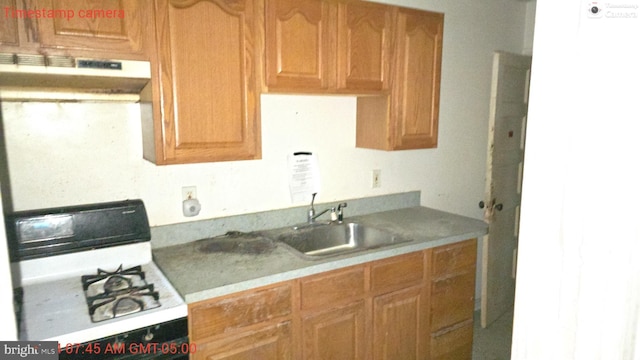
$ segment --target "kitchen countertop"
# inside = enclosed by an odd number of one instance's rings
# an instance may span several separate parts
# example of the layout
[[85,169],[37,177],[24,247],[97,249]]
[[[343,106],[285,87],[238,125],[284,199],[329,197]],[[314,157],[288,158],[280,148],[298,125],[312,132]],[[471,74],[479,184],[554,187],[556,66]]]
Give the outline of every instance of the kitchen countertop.
[[[482,221],[423,207],[407,208],[345,218],[345,222],[356,222],[389,231],[400,237],[411,241],[376,249],[313,260],[295,254],[283,244],[260,249],[255,254],[232,251],[218,251],[206,253],[201,251],[205,240],[161,248],[152,250],[154,261],[188,304],[219,296],[363,263],[483,236],[487,231],[487,224]],[[263,234],[278,234],[277,230],[259,232]]]

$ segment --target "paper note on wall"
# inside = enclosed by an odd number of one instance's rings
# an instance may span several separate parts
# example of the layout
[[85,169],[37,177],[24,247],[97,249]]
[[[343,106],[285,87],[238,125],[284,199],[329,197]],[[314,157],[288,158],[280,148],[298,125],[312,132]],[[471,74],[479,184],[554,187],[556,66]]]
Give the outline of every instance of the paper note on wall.
[[318,193],[320,189],[320,178],[318,161],[316,156],[309,152],[296,152],[288,156],[289,170],[289,179],[290,191],[292,203],[310,202],[313,193]]

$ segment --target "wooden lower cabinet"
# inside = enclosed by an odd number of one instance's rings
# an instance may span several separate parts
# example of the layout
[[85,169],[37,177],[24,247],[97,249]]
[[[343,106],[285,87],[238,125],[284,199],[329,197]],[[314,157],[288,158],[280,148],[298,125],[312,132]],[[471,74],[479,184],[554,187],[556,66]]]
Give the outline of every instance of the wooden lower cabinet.
[[431,360],[445,360],[449,359],[454,360],[472,359],[473,320],[469,320],[462,323],[460,327],[455,327],[441,334],[433,334],[431,340]]
[[475,286],[476,240],[474,239],[433,249],[431,265],[432,276],[431,281],[431,360],[445,360],[472,359],[473,327],[474,295]]
[[366,308],[363,300],[356,303],[330,309],[325,311],[313,313],[304,317],[302,321],[302,334],[303,338],[302,359],[366,359],[365,355],[367,343],[366,330]]
[[197,349],[191,359],[386,359],[390,360],[429,359],[441,359],[470,360],[473,335],[473,303],[475,284],[475,263],[476,239],[345,268],[208,300],[189,305],[189,341],[196,344]]
[[191,359],[249,360],[256,359],[295,359],[292,355],[291,338],[292,340],[292,326],[290,321],[269,325],[259,329],[244,332],[235,335],[231,335],[220,340],[208,342],[203,345],[198,345],[197,350],[191,357]]
[[394,292],[376,297],[373,302],[374,329],[373,334],[373,359],[425,359],[428,352],[428,337],[429,333],[428,320],[428,295],[423,287],[420,286]]
[[288,282],[194,303],[189,305],[189,334],[190,342],[196,345],[197,351],[190,356],[193,359],[293,359],[292,344],[293,329],[292,322],[293,309],[292,300],[294,284]]

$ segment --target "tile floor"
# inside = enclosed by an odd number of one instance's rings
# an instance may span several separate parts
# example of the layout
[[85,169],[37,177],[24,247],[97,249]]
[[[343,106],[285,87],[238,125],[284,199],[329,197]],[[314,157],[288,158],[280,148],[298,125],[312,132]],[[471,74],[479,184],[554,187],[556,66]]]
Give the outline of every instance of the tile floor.
[[483,330],[480,325],[480,312],[476,311],[474,315],[474,323],[473,360],[510,360],[513,311],[504,314],[493,323]]

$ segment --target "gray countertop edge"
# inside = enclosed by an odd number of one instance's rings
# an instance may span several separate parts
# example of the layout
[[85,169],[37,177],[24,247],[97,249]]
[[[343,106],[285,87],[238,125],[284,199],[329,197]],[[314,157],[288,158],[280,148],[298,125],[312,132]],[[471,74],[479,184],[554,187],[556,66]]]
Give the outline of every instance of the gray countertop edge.
[[217,297],[287,281],[320,273],[339,269],[372,261],[379,260],[444,245],[480,237],[488,232],[484,229],[440,238],[435,240],[417,240],[390,248],[379,250],[370,251],[358,254],[344,255],[333,261],[328,261],[317,263],[310,261],[308,266],[275,274],[268,275],[252,279],[187,294],[182,294],[188,304]]

